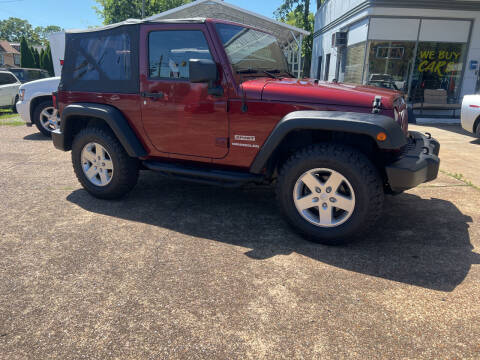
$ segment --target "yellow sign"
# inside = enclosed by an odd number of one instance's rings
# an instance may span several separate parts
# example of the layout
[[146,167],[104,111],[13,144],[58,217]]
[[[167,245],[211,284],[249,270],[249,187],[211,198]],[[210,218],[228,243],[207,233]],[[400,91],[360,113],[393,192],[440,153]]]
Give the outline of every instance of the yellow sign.
[[422,60],[418,67],[418,72],[426,72],[435,73],[442,77],[447,73],[457,71],[462,65],[458,64],[461,56],[461,52],[457,51],[447,51],[443,50],[439,51],[429,50],[420,50],[419,55],[421,60]]

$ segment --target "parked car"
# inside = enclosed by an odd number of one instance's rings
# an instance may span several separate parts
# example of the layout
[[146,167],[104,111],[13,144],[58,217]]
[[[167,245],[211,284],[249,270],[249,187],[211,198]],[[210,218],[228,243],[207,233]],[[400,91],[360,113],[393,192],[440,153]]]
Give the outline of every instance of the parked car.
[[276,181],[278,205],[291,225],[309,239],[326,244],[340,244],[369,231],[382,213],[384,193],[398,193],[436,178],[439,168],[439,143],[430,136],[408,130],[406,103],[399,92],[378,88],[321,82],[313,79],[296,79],[289,74],[287,62],[276,38],[261,30],[215,19],[185,19],[148,22],[130,20],[100,29],[67,33],[65,57],[60,85],[54,101],[61,114],[60,128],[52,132],[54,147],[71,153],[74,171],[82,186],[95,197],[111,199],[123,196],[135,186],[140,168],[147,168],[174,179],[233,187],[248,183],[269,184]]
[[40,69],[20,68],[10,68],[9,71],[13,73],[21,82],[22,84],[25,83],[36,80],[51,77],[47,71],[45,70]]
[[20,86],[19,91],[19,100],[16,105],[17,110],[23,120],[27,126],[31,126],[35,124],[39,131],[46,136],[51,136],[51,132],[57,128],[59,123],[59,118],[58,111],[54,108],[52,100],[52,93],[58,89],[60,77],[53,77],[29,82]]
[[462,103],[461,114],[461,122],[463,129],[469,132],[474,134],[480,138],[480,93],[475,95],[468,95],[464,96]]
[[18,90],[21,84],[19,80],[15,75],[8,71],[0,71],[0,108],[9,108],[13,110],[11,111],[16,111],[15,104],[18,98]]

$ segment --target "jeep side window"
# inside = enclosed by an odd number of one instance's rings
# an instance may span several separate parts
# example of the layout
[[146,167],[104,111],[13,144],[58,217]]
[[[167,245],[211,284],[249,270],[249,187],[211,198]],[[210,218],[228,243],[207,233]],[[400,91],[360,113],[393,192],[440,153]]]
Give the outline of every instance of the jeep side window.
[[73,70],[73,80],[110,80],[114,81],[119,80],[130,80],[131,76],[131,56],[130,51],[131,47],[129,34],[121,33],[80,39],[77,50],[78,55],[75,60],[75,67]]
[[189,59],[206,59],[213,60],[206,40],[202,31],[198,30],[163,30],[161,31],[152,31],[149,35],[149,77],[153,79],[189,79]]

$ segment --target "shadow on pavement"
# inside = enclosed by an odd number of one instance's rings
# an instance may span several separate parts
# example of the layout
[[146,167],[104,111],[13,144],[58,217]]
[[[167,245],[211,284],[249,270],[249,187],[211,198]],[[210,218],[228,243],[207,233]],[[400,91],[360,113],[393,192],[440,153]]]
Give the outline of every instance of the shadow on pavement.
[[35,133],[24,136],[23,140],[36,141],[45,141],[50,140],[51,142],[51,138],[49,137],[44,136],[42,133],[38,132],[36,133]]
[[418,125],[421,126],[432,128],[437,128],[443,130],[450,131],[454,133],[470,137],[475,137],[475,135],[465,130],[458,124],[430,124],[426,125]]
[[473,140],[470,142],[471,144],[480,145],[480,138],[476,138],[478,139]]
[[344,269],[390,280],[442,291],[451,291],[464,280],[473,264],[480,264],[480,256],[472,251],[468,229],[472,219],[464,214],[451,202],[439,199],[423,199],[411,194],[404,194],[394,197],[386,196],[385,213],[373,232],[359,241],[342,247],[330,247],[309,243],[294,233],[285,223],[278,211],[273,190],[269,188],[254,187],[239,189],[226,189],[172,181],[163,178],[156,174],[149,173],[141,177],[137,186],[129,196],[119,201],[108,201],[96,199],[83,190],[77,190],[66,197],[69,201],[88,211],[165,228],[187,235],[214,240],[252,249],[245,254],[253,259],[265,259],[277,255],[295,252],[319,261]]

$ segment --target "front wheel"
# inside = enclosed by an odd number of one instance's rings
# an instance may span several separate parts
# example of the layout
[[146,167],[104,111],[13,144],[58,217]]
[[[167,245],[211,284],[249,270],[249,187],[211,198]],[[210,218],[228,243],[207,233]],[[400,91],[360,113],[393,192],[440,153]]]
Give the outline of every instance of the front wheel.
[[281,208],[289,223],[297,230],[312,241],[329,245],[336,245],[345,243],[364,233],[373,226],[381,213],[384,195],[382,182],[377,170],[367,157],[354,148],[338,144],[313,145],[296,153],[287,160],[280,170],[277,185],[277,197]]
[[38,104],[35,108],[33,115],[33,122],[41,133],[47,137],[51,137],[51,132],[57,129],[60,123],[60,119],[58,111],[54,108],[52,100],[45,100]]
[[75,173],[79,181],[86,190],[95,197],[107,199],[112,199],[119,198],[123,196],[133,189],[138,179],[139,167],[138,160],[129,156],[113,133],[107,129],[94,127],[88,127],[83,129],[75,136],[72,147],[72,161]]

